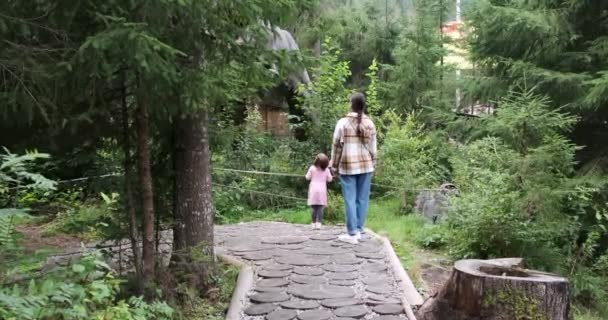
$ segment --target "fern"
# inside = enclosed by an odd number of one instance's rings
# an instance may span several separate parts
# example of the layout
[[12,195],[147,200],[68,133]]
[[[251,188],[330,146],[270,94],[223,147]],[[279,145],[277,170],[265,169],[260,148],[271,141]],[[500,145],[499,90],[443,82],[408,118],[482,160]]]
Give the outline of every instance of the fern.
[[48,159],[50,155],[33,151],[26,152],[24,155],[17,155],[12,153],[7,149],[3,147],[5,154],[0,154],[0,193],[7,188],[8,185],[18,185],[21,187],[26,188],[52,190],[56,187],[56,183],[40,174],[31,172],[30,169],[32,164],[39,159]]
[[18,216],[24,216],[28,211],[24,209],[8,208],[0,209],[0,249],[5,249],[3,250],[14,248],[16,244],[15,234],[14,227],[14,218]]

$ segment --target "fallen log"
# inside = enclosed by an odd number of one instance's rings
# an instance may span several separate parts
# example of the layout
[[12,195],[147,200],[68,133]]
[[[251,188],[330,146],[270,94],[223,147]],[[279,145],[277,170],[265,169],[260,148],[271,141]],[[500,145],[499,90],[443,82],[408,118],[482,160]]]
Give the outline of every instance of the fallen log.
[[521,268],[522,258],[509,258],[507,259],[481,260],[465,260],[457,261],[450,278],[444,286],[435,296],[428,299],[419,309],[416,314],[417,320],[549,320],[568,320],[570,304],[569,297],[569,284],[567,279],[552,274]]

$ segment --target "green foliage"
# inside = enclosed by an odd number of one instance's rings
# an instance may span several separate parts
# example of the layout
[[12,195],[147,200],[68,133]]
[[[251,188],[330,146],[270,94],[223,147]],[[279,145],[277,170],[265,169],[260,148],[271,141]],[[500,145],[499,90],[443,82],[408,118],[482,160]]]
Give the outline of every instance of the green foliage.
[[59,270],[55,276],[42,280],[31,280],[28,285],[15,285],[11,287],[5,287],[0,290],[0,316],[4,319],[126,319],[134,320],[155,319],[171,319],[174,312],[167,304],[161,302],[147,303],[137,297],[133,297],[126,301],[116,299],[119,290],[120,280],[115,279],[110,269],[103,261],[99,253],[88,253],[79,261]]
[[382,95],[388,107],[392,108],[403,114],[425,107],[439,107],[442,90],[442,79],[444,72],[444,67],[439,63],[444,55],[443,40],[438,30],[439,20],[449,1],[439,2],[432,0],[424,0],[415,2],[416,14],[412,26],[401,33],[399,42],[394,51],[395,65],[384,65],[384,70],[387,74],[383,89]]
[[323,44],[323,48],[318,68],[314,71],[315,77],[301,98],[300,105],[309,119],[304,124],[307,136],[309,141],[316,150],[329,154],[331,147],[331,140],[335,123],[348,112],[348,97],[350,92],[346,87],[346,80],[351,73],[348,67],[348,62],[341,60],[339,55],[341,50],[334,47],[330,38],[326,38]]
[[328,194],[328,204],[324,210],[324,213],[323,217],[324,221],[331,223],[342,222],[345,218],[344,200],[340,191],[335,192],[330,190]]
[[363,4],[354,6],[325,1],[311,14],[306,16],[294,26],[296,37],[304,47],[311,48],[317,51],[325,38],[332,38],[341,49],[339,53],[340,60],[350,61],[349,69],[352,73],[349,78],[349,83],[360,89],[367,84],[365,76],[366,71],[376,58],[380,63],[388,63],[393,61],[392,53],[397,43],[401,28],[399,12],[392,3],[387,2],[387,6],[382,2],[365,0]]
[[404,120],[394,112],[390,111],[383,116],[383,122],[386,126],[383,142],[379,149],[379,161],[375,176],[375,181],[383,185],[389,186],[389,193],[394,188],[402,200],[402,212],[409,213],[417,195],[417,189],[433,187],[443,182],[447,176],[447,169],[443,163],[447,145],[439,135],[435,137],[426,133],[413,112]]
[[0,196],[9,191],[9,187],[44,190],[53,190],[55,187],[55,182],[46,178],[40,174],[31,171],[34,162],[40,159],[48,159],[50,155],[34,151],[30,151],[23,155],[18,155],[11,153],[8,149],[4,148],[4,154],[0,154]]
[[577,301],[585,301],[597,308],[607,293],[601,283],[606,279],[591,270],[607,249],[601,243],[598,230],[605,233],[605,210],[600,209],[602,198],[601,187],[593,187],[593,180],[575,177],[575,152],[577,148],[562,135],[572,126],[574,118],[550,109],[550,101],[529,92],[520,93],[514,92],[499,101],[501,108],[497,114],[480,119],[476,129],[480,134],[470,136],[471,142],[460,146],[451,158],[453,182],[459,187],[459,195],[451,199],[452,208],[447,219],[447,247],[455,257],[489,258],[511,256],[523,256],[531,266],[561,273],[572,278],[573,296]]
[[97,239],[118,238],[124,235],[123,231],[126,223],[119,221],[120,217],[116,214],[119,197],[117,193],[113,193],[109,195],[101,193],[101,200],[90,201],[83,203],[77,203],[59,212],[51,222],[45,226],[45,231],[46,235],[50,235],[62,233],[83,235],[87,238],[92,239]]
[[550,110],[557,110],[565,106],[565,111],[580,116],[580,120],[568,136],[578,145],[586,146],[578,153],[582,163],[593,162],[599,165],[599,173],[606,168],[605,145],[597,142],[606,140],[606,130],[602,129],[606,120],[606,103],[608,95],[606,76],[608,65],[606,45],[608,30],[605,23],[598,24],[593,21],[604,21],[607,4],[603,1],[536,1],[532,2],[483,0],[476,1],[468,15],[472,33],[469,39],[470,49],[473,60],[479,68],[480,73],[469,87],[467,94],[477,99],[496,100],[510,90],[521,90],[534,85],[537,93],[551,99]]
[[0,248],[4,252],[0,256],[17,249],[17,241],[15,232],[14,227],[16,218],[22,216],[27,216],[27,210],[23,209],[7,208],[9,209],[0,209]]
[[213,293],[203,299],[199,295],[193,294],[187,303],[182,302],[181,309],[184,319],[199,319],[220,320],[225,318],[225,314],[230,302],[235,287],[239,269],[233,266],[224,264],[220,264],[212,277],[216,287],[213,289]]

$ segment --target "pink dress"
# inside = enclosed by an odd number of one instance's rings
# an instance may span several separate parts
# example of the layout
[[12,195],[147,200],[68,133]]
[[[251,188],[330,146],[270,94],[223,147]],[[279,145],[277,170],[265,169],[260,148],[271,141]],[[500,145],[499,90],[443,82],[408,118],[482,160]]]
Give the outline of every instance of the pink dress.
[[308,196],[308,205],[320,205],[327,206],[327,183],[332,181],[332,176],[329,167],[323,170],[314,166],[311,166],[306,174],[306,179],[310,181]]

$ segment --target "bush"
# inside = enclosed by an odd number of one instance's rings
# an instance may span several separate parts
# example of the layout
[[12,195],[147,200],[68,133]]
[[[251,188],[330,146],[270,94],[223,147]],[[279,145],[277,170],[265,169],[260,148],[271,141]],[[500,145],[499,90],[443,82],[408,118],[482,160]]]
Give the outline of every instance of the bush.
[[434,187],[447,180],[448,170],[443,163],[446,157],[443,153],[450,148],[439,138],[425,132],[424,127],[417,122],[415,114],[411,114],[403,121],[398,115],[392,112],[387,112],[383,117],[383,122],[387,124],[386,132],[382,144],[379,149],[379,162],[374,177],[375,182],[388,186],[388,190],[397,193],[402,200],[401,205],[401,212],[410,213],[414,205],[417,194],[417,189]]
[[119,195],[115,193],[108,195],[101,193],[101,197],[103,201],[90,201],[83,203],[72,203],[70,207],[58,213],[53,221],[46,225],[45,230],[45,234],[50,235],[60,233],[79,234],[91,239],[112,238],[116,238],[123,235],[124,223],[121,223],[120,218],[116,213]]
[[116,299],[119,292],[120,280],[115,279],[110,269],[103,261],[99,252],[93,252],[86,255],[79,261],[61,269],[44,280],[31,280],[27,286],[15,285],[11,288],[7,287],[0,289],[0,319],[64,319],[68,320],[85,319],[131,319],[135,320],[156,319],[171,319],[173,315],[173,309],[163,302],[146,303],[139,297],[133,297],[126,301]]
[[345,222],[345,213],[344,200],[340,192],[341,191],[331,191],[330,189],[328,196],[328,204],[325,210],[323,220],[330,222]]
[[572,294],[575,301],[584,302],[589,306],[600,307],[608,295],[605,288],[606,278],[599,270],[604,268],[603,260],[608,246],[605,239],[608,228],[608,218],[605,207],[605,183],[584,177],[575,177],[575,152],[577,148],[563,136],[563,131],[571,127],[574,119],[554,111],[548,111],[548,101],[528,92],[511,94],[497,103],[502,107],[496,115],[482,118],[476,131],[482,135],[473,135],[471,142],[460,147],[450,159],[453,180],[459,189],[459,195],[450,199],[451,209],[446,220],[447,236],[446,245],[452,255],[458,258],[485,258],[522,256],[530,267],[556,272],[570,278],[572,282]]

